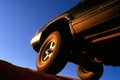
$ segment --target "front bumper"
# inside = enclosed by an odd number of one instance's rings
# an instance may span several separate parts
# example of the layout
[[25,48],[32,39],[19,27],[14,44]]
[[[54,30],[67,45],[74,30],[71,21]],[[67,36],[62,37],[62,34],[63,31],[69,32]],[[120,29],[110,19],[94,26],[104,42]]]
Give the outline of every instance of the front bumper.
[[40,40],[40,39],[42,32],[39,32],[39,33],[35,35],[32,39],[30,43],[33,48],[36,44],[39,44]]

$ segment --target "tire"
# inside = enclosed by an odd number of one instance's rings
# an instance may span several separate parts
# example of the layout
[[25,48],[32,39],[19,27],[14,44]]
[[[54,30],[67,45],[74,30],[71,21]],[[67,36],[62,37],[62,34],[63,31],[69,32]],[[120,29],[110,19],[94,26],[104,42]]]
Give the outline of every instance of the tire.
[[102,76],[103,72],[103,64],[97,63],[94,65],[92,65],[88,67],[84,67],[79,65],[77,68],[77,73],[81,80],[100,80],[98,79]]
[[46,73],[52,74],[54,75],[58,73],[64,68],[67,63],[67,52],[68,54],[67,48],[65,44],[65,41],[62,39],[64,39],[62,35],[59,31],[55,31],[51,33],[46,39],[43,43],[41,47],[40,48],[37,59],[36,64],[38,71],[42,71]]

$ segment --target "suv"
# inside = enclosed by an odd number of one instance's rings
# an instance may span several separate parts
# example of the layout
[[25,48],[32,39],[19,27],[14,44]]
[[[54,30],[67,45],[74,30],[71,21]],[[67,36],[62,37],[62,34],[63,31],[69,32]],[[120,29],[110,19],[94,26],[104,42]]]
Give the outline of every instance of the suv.
[[65,66],[67,62],[71,62],[76,64],[78,65],[77,70],[78,75],[81,79],[86,80],[97,80],[102,76],[103,72],[103,64],[107,65],[116,66],[120,66],[119,58],[120,48],[120,0],[81,0],[78,4],[69,10],[60,15],[54,19],[52,20],[39,30],[32,39],[31,41],[31,45],[33,48],[38,54],[38,56],[36,62],[37,69],[38,71],[42,71],[54,75],[60,72]]

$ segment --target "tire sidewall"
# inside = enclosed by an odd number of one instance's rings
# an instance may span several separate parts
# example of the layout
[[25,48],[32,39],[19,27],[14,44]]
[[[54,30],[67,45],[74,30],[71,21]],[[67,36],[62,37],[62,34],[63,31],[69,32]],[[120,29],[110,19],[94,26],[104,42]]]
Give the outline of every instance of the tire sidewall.
[[[63,46],[64,42],[63,42],[61,33],[59,31],[55,31],[51,33],[46,39],[43,43],[39,51],[38,56],[36,63],[36,64],[38,71],[42,71],[47,72],[53,74],[55,74],[59,72],[59,70],[60,72],[62,68],[66,65],[67,61],[66,57],[67,59],[67,55],[68,54],[64,53],[64,49]],[[41,62],[40,57],[41,59],[41,53],[45,45],[50,41],[51,41],[54,40],[55,42],[55,47],[56,45],[55,49],[51,55],[51,58],[45,62],[43,62],[45,63]],[[57,70],[52,72],[53,68],[55,70]]]
[[83,80],[100,80],[98,79],[102,76],[103,72],[103,64],[99,64],[99,63],[96,65],[91,67],[90,72],[89,70],[87,74],[86,72],[86,74],[82,72],[82,69],[86,69],[85,68],[79,65],[77,68],[77,73],[79,77]]

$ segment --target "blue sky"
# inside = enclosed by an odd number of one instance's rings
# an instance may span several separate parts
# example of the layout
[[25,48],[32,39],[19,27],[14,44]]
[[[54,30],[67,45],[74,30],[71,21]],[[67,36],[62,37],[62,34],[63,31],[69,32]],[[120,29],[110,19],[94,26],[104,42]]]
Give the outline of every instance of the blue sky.
[[[35,33],[39,28],[43,26],[48,22],[65,11],[69,9],[75,5],[80,1],[78,0],[38,0],[0,0],[0,59],[7,61],[15,65],[17,65],[23,67],[31,68],[36,70],[36,60],[37,54],[32,48],[30,44],[30,42]],[[120,74],[119,76],[120,71],[120,67],[104,66],[104,71],[103,75],[100,80],[116,80],[120,79]],[[76,65],[72,63],[68,63],[66,66],[58,75],[61,75],[73,77],[78,77],[76,73]]]

